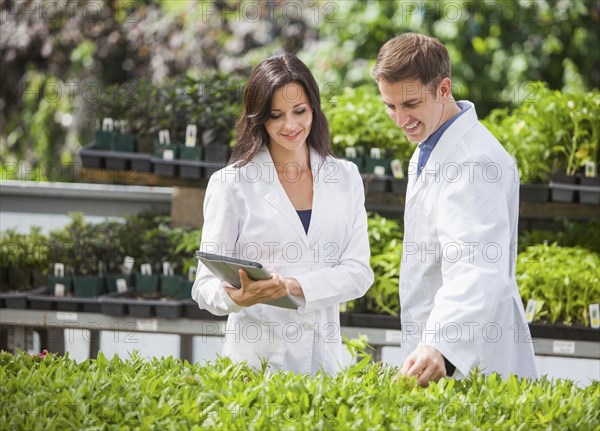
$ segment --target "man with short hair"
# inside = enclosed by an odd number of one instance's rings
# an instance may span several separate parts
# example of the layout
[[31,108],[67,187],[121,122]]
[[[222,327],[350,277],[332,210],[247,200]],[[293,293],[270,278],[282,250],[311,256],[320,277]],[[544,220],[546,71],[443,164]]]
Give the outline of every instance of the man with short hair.
[[410,141],[418,146],[409,164],[409,176],[404,215],[405,228],[400,283],[401,322],[402,326],[401,373],[416,376],[419,384],[424,386],[445,376],[463,377],[476,367],[486,373],[497,372],[506,377],[510,374],[535,378],[537,374],[531,338],[515,277],[518,217],[519,213],[519,180],[515,162],[496,139],[478,120],[474,105],[467,101],[455,101],[452,96],[451,69],[448,52],[438,39],[421,34],[407,33],[390,40],[381,48],[372,74],[376,81],[389,115]]

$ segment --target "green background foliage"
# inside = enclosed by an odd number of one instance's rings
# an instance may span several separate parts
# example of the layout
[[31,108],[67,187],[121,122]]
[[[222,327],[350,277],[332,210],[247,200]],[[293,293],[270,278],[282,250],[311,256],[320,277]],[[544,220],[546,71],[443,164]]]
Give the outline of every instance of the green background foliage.
[[[447,46],[454,65],[454,96],[474,101],[482,118],[495,108],[516,106],[533,96],[529,82],[542,81],[551,89],[583,92],[600,87],[600,51],[590,48],[600,45],[598,2],[588,0],[548,0],[530,1],[496,0],[418,0],[351,0],[320,2],[301,0],[275,2],[201,1],[84,0],[75,6],[72,2],[46,4],[35,0],[2,3],[4,37],[0,41],[0,81],[3,87],[0,96],[0,172],[4,178],[48,179],[47,166],[77,164],[76,150],[89,142],[102,114],[97,103],[107,97],[118,97],[129,82],[144,79],[153,85],[172,79],[205,73],[233,73],[247,76],[251,68],[266,56],[285,50],[297,53],[309,66],[317,78],[326,103],[333,103],[345,87],[374,86],[369,74],[381,45],[390,38],[405,31],[420,31],[437,37]],[[143,127],[152,135],[155,122]],[[396,151],[395,136],[389,136],[392,149]],[[148,110],[164,108],[149,105]]]

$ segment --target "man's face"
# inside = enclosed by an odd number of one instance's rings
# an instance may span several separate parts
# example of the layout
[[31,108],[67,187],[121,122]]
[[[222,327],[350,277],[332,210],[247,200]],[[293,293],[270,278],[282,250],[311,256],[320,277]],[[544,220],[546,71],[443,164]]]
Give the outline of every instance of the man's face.
[[380,80],[378,86],[389,116],[404,132],[410,142],[419,143],[424,141],[446,121],[446,98],[451,95],[450,88],[451,84],[449,78],[444,78],[435,86],[434,84],[424,85],[418,80],[403,80],[391,84]]

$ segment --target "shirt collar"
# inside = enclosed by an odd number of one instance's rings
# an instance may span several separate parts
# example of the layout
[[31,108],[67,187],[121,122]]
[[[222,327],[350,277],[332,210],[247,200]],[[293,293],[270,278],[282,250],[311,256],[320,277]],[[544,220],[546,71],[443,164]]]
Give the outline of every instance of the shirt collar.
[[470,105],[460,103],[456,103],[460,109],[460,112],[455,115],[448,120],[429,136],[426,140],[419,144],[419,148],[423,149],[427,148],[431,150],[435,147],[437,143],[443,134],[452,124],[456,120],[465,112],[470,109]]

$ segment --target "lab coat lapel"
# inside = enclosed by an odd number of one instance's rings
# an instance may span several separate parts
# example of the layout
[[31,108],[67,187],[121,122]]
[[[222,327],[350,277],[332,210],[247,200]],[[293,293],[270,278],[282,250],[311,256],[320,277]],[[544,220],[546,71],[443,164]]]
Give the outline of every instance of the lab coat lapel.
[[263,171],[261,174],[261,181],[265,183],[266,192],[264,196],[265,201],[281,214],[286,221],[293,228],[304,243],[308,246],[308,240],[301,221],[296,211],[284,190],[280,182],[271,157],[267,147],[264,145],[256,156],[254,160]]
[[[469,110],[459,117],[443,134],[431,153],[425,168],[419,177],[416,176],[417,169],[409,169],[409,186],[407,190],[406,205],[429,183],[433,181],[439,182],[444,180],[445,174],[454,179],[456,171],[463,174],[468,167],[464,166],[453,166],[452,155],[463,136],[477,124],[477,115],[473,105],[469,102],[460,101],[461,105],[467,104],[470,106]],[[417,149],[411,159],[411,164],[416,167],[418,160],[419,149]]]
[[313,175],[313,198],[311,219],[308,232],[308,242],[311,242],[320,225],[324,221],[326,217],[336,217],[329,211],[333,200],[329,191],[330,189],[329,184],[338,182],[336,174],[327,168],[332,168],[337,165],[328,165],[325,159],[321,157],[315,149],[310,146],[310,158],[311,168]]

